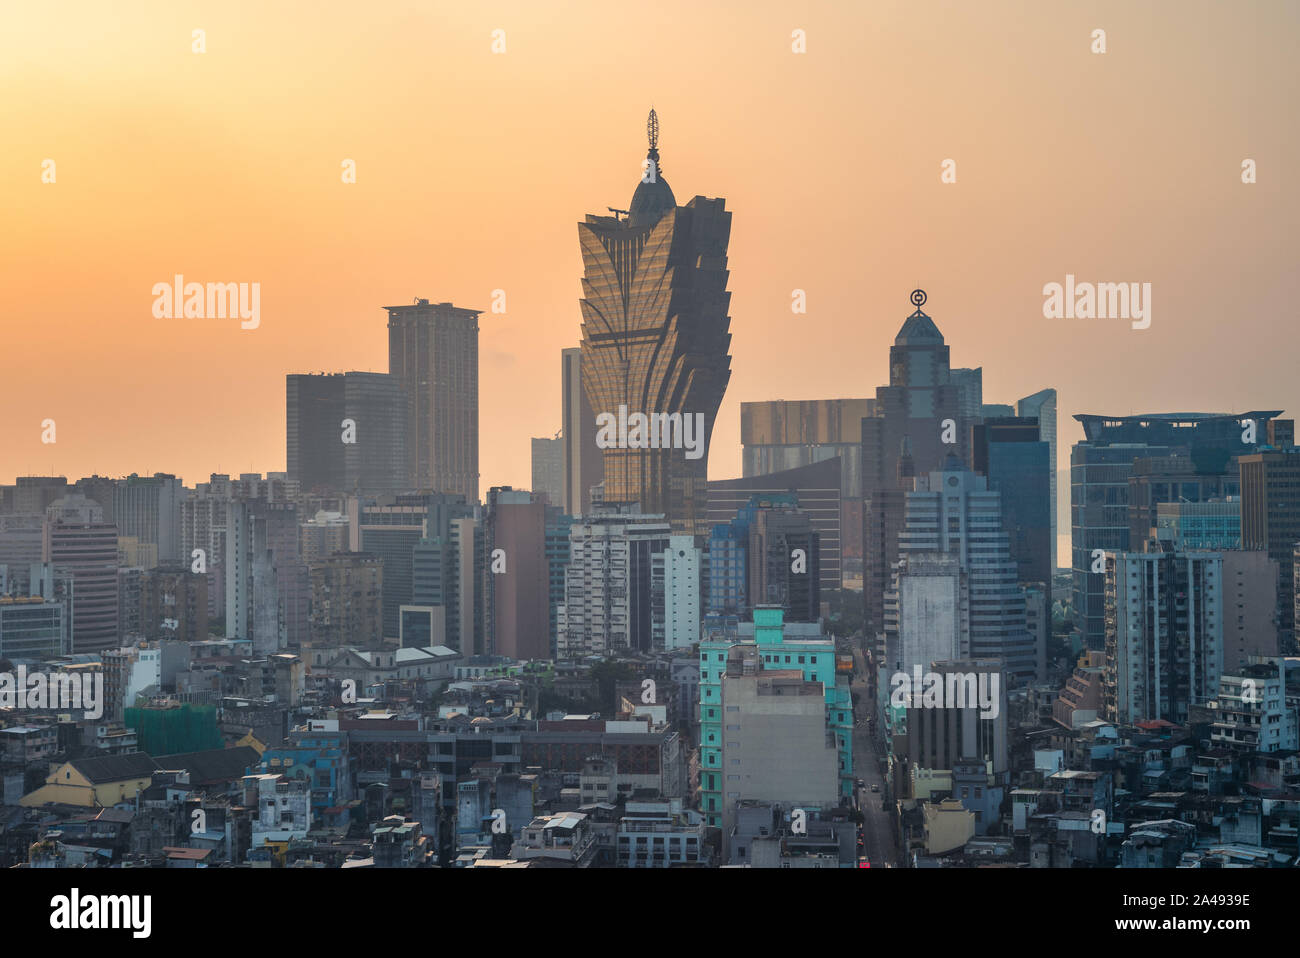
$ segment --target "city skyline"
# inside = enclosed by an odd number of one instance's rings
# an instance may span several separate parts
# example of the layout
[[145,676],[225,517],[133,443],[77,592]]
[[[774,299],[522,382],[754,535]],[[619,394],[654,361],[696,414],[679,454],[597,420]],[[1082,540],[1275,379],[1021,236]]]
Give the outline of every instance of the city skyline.
[[[1049,385],[1059,390],[1061,422],[1082,411],[1118,415],[1176,409],[1223,411],[1273,405],[1294,409],[1293,385],[1261,390],[1256,381],[1289,381],[1286,352],[1257,348],[1277,335],[1300,280],[1283,263],[1298,204],[1282,171],[1298,140],[1294,125],[1255,122],[1295,90],[1281,48],[1298,14],[1285,6],[1256,8],[1272,30],[1206,6],[1202,16],[1168,20],[1152,9],[1100,8],[1112,44],[1103,59],[1088,51],[1086,15],[1022,10],[1022,43],[1005,51],[1006,75],[971,75],[984,117],[956,114],[939,78],[905,89],[915,107],[905,115],[872,113],[876,130],[799,106],[801,97],[858,51],[850,29],[821,29],[816,10],[800,23],[771,3],[735,29],[721,67],[737,69],[736,111],[718,110],[687,95],[713,31],[734,29],[717,12],[697,11],[702,29],[677,38],[681,69],[643,70],[634,89],[598,95],[612,122],[585,127],[565,105],[586,102],[557,74],[526,95],[518,80],[548,54],[565,54],[583,38],[559,36],[527,7],[512,8],[504,55],[491,53],[491,22],[470,11],[443,11],[446,31],[483,34],[480,51],[457,47],[454,67],[485,82],[478,95],[445,106],[463,138],[492,148],[447,153],[427,131],[394,152],[373,145],[394,141],[408,114],[382,110],[349,129],[312,108],[290,123],[300,142],[269,130],[296,102],[268,51],[298,21],[273,11],[257,36],[241,31],[237,14],[202,11],[209,49],[199,58],[187,42],[198,9],[180,8],[139,25],[139,62],[101,91],[96,83],[120,61],[88,41],[103,14],[90,8],[52,34],[34,12],[11,13],[5,77],[85,47],[77,68],[13,107],[21,140],[0,165],[16,201],[15,228],[4,238],[4,312],[42,320],[13,326],[0,366],[11,408],[0,424],[0,477],[169,471],[194,484],[212,474],[284,470],[282,376],[310,371],[384,370],[384,304],[422,297],[481,310],[480,493],[492,485],[530,485],[529,439],[558,429],[556,352],[580,341],[580,268],[571,225],[583,211],[621,203],[643,153],[642,116],[655,104],[673,181],[700,195],[725,197],[736,217],[729,254],[733,372],[714,432],[710,476],[740,476],[740,402],[861,395],[887,378],[884,353],[908,289],[922,286],[956,356],[984,368],[986,400],[1007,401]],[[864,89],[841,92],[846,112],[876,105],[881,90],[902,93],[888,60],[920,50],[972,69],[1004,31],[1003,20],[954,9],[843,15],[881,41]],[[155,138],[103,150],[117,126],[137,132],[144,108],[175,119],[182,91],[224,114],[213,85],[242,86],[236,55],[267,67],[282,93],[224,129],[225,165],[201,152],[179,165]],[[261,323],[153,318],[149,288],[180,273],[197,281],[261,283]],[[1153,324],[1043,318],[1043,286],[1067,280],[1152,283]],[[649,65],[665,34],[657,27],[645,37],[626,29],[619,61]],[[1175,33],[1179,42],[1159,49],[1186,89],[1163,87],[1145,52]],[[1050,68],[1059,30],[1079,31],[1069,78]],[[392,56],[408,41],[388,22],[359,57]],[[1045,107],[1091,69],[1072,117]],[[161,68],[182,72],[166,97],[149,85],[151,48]],[[357,113],[370,81],[326,91]],[[311,27],[310,40],[328,49],[344,42],[334,21]],[[1211,54],[1240,66],[1212,74],[1188,66]],[[591,33],[619,30],[624,13],[603,10]],[[1078,434],[1067,423],[1056,453],[1060,471]],[[416,29],[429,23],[414,6],[389,16]],[[808,54],[790,57],[792,28],[807,30]],[[1241,183],[1242,158],[1258,161],[1259,182]],[[339,163],[355,159],[357,182],[339,182]],[[57,181],[41,183],[42,159],[56,160]],[[57,442],[41,443],[43,420],[56,420]],[[400,107],[414,108],[422,93],[403,86]],[[1130,87],[1149,92],[1140,105],[1117,97]],[[807,313],[791,313],[792,291],[805,292]],[[955,160],[956,183],[941,182],[943,160]],[[1005,80],[1019,82],[1018,98],[1001,102]],[[262,210],[267,239],[248,238]],[[41,387],[66,369],[66,389]],[[505,313],[491,312],[496,290],[505,293]],[[67,344],[61,352],[37,346],[50,337]],[[152,437],[170,436],[165,456]]]

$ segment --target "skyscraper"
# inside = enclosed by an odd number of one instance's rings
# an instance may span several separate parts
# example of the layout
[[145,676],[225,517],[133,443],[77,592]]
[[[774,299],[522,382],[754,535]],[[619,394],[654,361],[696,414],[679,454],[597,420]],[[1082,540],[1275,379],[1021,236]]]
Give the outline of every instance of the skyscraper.
[[388,307],[389,373],[400,378],[407,405],[406,438],[409,486],[415,490],[463,494],[471,501],[478,500],[478,317],[481,311],[456,307],[449,303],[432,304],[426,299],[417,299],[413,305]]
[[1050,490],[1052,473],[1049,444],[1040,440],[1040,424],[1032,418],[987,418],[972,430],[972,466],[974,471],[988,477],[989,488],[1000,493],[1003,523],[1010,539],[1011,553],[1017,564],[1017,576],[1022,583],[1042,582],[1049,590],[1053,574],[1051,544]]
[[596,421],[583,379],[581,347],[562,349],[562,399],[561,424],[563,500],[558,503],[570,517],[590,514],[591,488],[601,482],[604,476],[603,455],[596,443]]
[[[1032,681],[1038,673],[1037,649],[1026,625],[1024,594],[1017,585],[1016,566],[1011,555],[1007,533],[1003,530],[1000,493],[989,489],[987,479],[970,471],[954,456],[939,469],[916,479],[914,491],[907,494],[905,525],[899,536],[899,555],[907,570],[913,556],[950,555],[957,557],[965,574],[969,604],[969,655],[980,659],[1001,658],[1007,672]],[[906,615],[906,605],[899,607],[897,576],[885,603],[887,622],[892,613]],[[888,629],[886,664],[893,668],[900,661],[896,629]],[[898,628],[912,632],[929,627],[929,623],[903,622]],[[944,580],[950,595],[960,596],[951,575]],[[944,627],[950,633],[961,632],[960,628]],[[926,607],[918,603],[917,611]]]
[[1240,466],[1242,547],[1247,550],[1263,550],[1279,564],[1280,576],[1278,592],[1279,605],[1277,616],[1279,640],[1283,654],[1294,654],[1297,629],[1295,613],[1295,549],[1300,537],[1300,448],[1290,447],[1276,448],[1241,457]]
[[1039,439],[1049,444],[1051,544],[1051,567],[1053,574],[1059,566],[1058,553],[1058,501],[1057,484],[1058,480],[1057,441],[1057,394],[1054,388],[1046,388],[1017,401],[1016,416],[1031,417],[1039,419]]
[[903,493],[912,487],[910,477],[938,469],[951,453],[965,459],[971,410],[975,405],[974,393],[983,376],[980,370],[966,371],[955,380],[950,367],[949,348],[932,318],[922,311],[927,295],[919,289],[910,294],[915,309],[905,320],[890,350],[890,383],[876,390],[876,417],[862,420],[864,615],[869,639],[882,631],[884,591],[888,588],[891,564],[898,559],[896,535],[902,528]]
[[[1074,417],[1083,426],[1086,438],[1071,449],[1071,537],[1075,626],[1089,649],[1101,649],[1105,640],[1104,615],[1105,576],[1100,564],[1103,552],[1129,550],[1138,544],[1130,542],[1130,478],[1135,472],[1135,459],[1187,456],[1196,475],[1221,476],[1229,472],[1233,457],[1255,452],[1264,442],[1271,421],[1281,413],[1275,410],[1230,414],[1184,413],[1150,414],[1121,417],[1081,414]],[[1166,481],[1142,487],[1151,490],[1140,517],[1144,533],[1156,525],[1158,503],[1197,496],[1216,497],[1225,494],[1220,483],[1197,484],[1191,494],[1192,485]]]
[[287,473],[307,490],[333,490],[377,495],[405,490],[407,482],[406,441],[406,398],[399,380],[389,374],[357,371],[331,374],[291,374],[286,377],[286,421]]
[[731,221],[724,200],[699,196],[679,207],[659,165],[657,117],[652,109],[649,121],[649,150],[643,176],[626,211],[614,210],[612,216],[589,215],[577,228],[584,261],[582,312],[582,380],[594,413],[623,420],[632,415],[675,417],[676,435],[664,436],[652,427],[646,442],[634,442],[631,430],[604,448],[604,502],[640,503],[643,513],[666,514],[675,534],[703,535],[706,531],[706,482],[709,438],[730,375],[727,250]]
[[563,477],[563,442],[561,438],[543,438],[533,437],[530,441],[531,448],[532,490],[535,494],[544,495],[549,505],[559,506],[563,503],[565,487]]

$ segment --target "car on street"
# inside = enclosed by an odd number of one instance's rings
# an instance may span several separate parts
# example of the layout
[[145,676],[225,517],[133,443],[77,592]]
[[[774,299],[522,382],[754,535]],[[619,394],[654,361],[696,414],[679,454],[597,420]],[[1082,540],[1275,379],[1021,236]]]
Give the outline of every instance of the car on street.
[[870,787],[870,789],[873,793],[881,791],[879,785],[874,783]]

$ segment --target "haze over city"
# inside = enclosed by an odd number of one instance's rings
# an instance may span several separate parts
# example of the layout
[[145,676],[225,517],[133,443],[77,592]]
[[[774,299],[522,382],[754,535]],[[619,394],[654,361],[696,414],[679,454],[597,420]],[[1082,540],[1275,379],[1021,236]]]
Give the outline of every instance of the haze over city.
[[[284,469],[283,375],[306,370],[386,369],[384,307],[423,297],[488,310],[503,289],[506,313],[481,316],[480,485],[528,485],[528,439],[559,429],[559,349],[578,345],[581,265],[574,226],[588,213],[625,206],[641,174],[646,108],[660,113],[662,170],[683,203],[696,194],[725,197],[734,219],[729,257],[733,370],[713,436],[710,476],[738,476],[740,401],[873,395],[912,288],[923,286],[957,365],[983,365],[986,402],[1011,402],[1049,383],[1060,392],[1058,469],[1081,434],[1073,414],[1300,407],[1291,354],[1267,346],[1291,328],[1300,283],[1289,244],[1300,212],[1291,170],[1298,148],[1291,41],[1300,11],[1290,4],[1118,3],[1076,7],[1010,3],[743,5],[660,3],[654,11],[596,3],[461,5],[244,4],[12,5],[0,13],[0,81],[8,148],[0,158],[9,225],[0,239],[0,309],[9,319],[0,364],[8,408],[0,423],[0,476],[170,471],[194,483],[211,473]],[[1070,273],[1083,280],[1152,283],[1153,325],[1141,331],[1120,320],[1045,320],[1042,287]],[[179,273],[200,282],[257,281],[263,290],[260,328],[219,320],[154,319],[150,287]],[[1096,25],[1108,30],[1108,53],[1092,55],[1086,38]],[[196,24],[208,31],[207,54],[192,55],[188,38]],[[508,25],[506,56],[491,53],[491,30]],[[791,56],[792,29],[807,31],[807,54]],[[57,161],[57,185],[40,182],[42,159]],[[1258,183],[1240,182],[1245,157],[1258,162]],[[41,443],[43,419],[58,422],[58,443]],[[340,183],[342,160],[356,161],[356,184]],[[807,314],[791,314],[794,289],[806,291]],[[943,160],[955,160],[956,183],[940,182]]]

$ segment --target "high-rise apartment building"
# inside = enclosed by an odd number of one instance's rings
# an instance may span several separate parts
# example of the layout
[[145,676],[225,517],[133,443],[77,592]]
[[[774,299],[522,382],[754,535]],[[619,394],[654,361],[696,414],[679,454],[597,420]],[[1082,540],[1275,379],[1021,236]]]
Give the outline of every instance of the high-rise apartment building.
[[1125,723],[1161,719],[1180,724],[1187,722],[1190,707],[1204,705],[1217,693],[1220,676],[1256,655],[1277,655],[1277,638],[1271,617],[1276,605],[1275,571],[1267,556],[1258,552],[1162,552],[1153,540],[1146,541],[1147,551],[1106,553],[1105,581],[1106,672],[1103,687],[1104,714],[1108,721]]
[[383,642],[383,562],[378,556],[362,553],[337,553],[310,564],[311,597],[310,632],[312,646],[378,648]]
[[656,417],[645,437],[620,428],[604,449],[604,502],[614,504],[639,503],[643,513],[666,514],[674,533],[703,536],[707,531],[706,490],[709,438],[730,375],[727,248],[732,220],[723,200],[698,196],[679,207],[659,164],[657,116],[651,110],[646,173],[636,187],[627,211],[616,211],[613,216],[590,215],[577,227],[584,263],[582,310],[582,382],[593,412],[623,424],[633,415]]
[[296,506],[290,503],[274,503],[263,500],[237,499],[229,503],[225,557],[225,624],[227,637],[252,639],[254,651],[263,654],[275,653],[291,647],[299,647],[310,639],[310,578],[308,568],[301,560]]
[[665,517],[628,512],[609,512],[573,522],[570,531],[570,559],[565,578],[565,603],[557,610],[558,656],[568,659],[622,652],[650,651],[653,646],[652,588],[652,555],[668,547],[671,530]]
[[181,502],[185,495],[181,482],[176,476],[160,473],[150,477],[142,477],[135,474],[115,482],[113,514],[120,537],[135,537],[140,543],[157,545],[157,561],[161,563],[173,563],[181,560]]
[[73,493],[53,501],[47,509],[44,530],[43,561],[50,564],[56,573],[70,574],[73,582],[72,623],[72,653],[92,653],[115,647],[118,642],[118,555],[117,526],[103,521],[102,507],[82,495]]
[[139,634],[147,641],[176,641],[195,642],[208,640],[209,605],[207,593],[208,576],[190,571],[190,563],[167,563],[143,572],[140,577]]
[[702,553],[691,536],[671,536],[665,549],[652,555],[652,643],[655,650],[688,649],[700,639],[701,608],[701,567]]
[[478,500],[478,336],[480,311],[417,299],[413,305],[388,307],[389,373],[400,380],[406,400],[406,454],[408,465],[408,489],[462,494],[471,502]]

